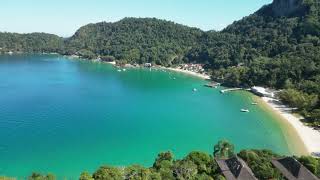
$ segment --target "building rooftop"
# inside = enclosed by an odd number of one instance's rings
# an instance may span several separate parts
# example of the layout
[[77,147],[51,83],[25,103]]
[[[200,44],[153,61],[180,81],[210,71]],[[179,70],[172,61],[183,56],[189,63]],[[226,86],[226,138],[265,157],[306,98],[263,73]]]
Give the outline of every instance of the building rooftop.
[[274,97],[274,92],[273,92],[270,90],[266,88],[257,86],[253,86],[251,89],[252,92],[260,96],[273,97]]
[[223,174],[227,180],[257,180],[257,179],[254,175],[251,170],[242,159],[236,156],[228,159],[215,159]]
[[316,176],[311,173],[307,168],[302,165],[302,164],[292,157],[287,157],[280,159],[276,159],[272,160],[272,164],[289,180],[319,180]]

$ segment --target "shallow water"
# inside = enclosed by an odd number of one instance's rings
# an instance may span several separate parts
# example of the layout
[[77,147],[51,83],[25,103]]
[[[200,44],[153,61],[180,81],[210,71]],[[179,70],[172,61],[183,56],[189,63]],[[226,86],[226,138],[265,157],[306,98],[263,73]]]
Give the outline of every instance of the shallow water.
[[[177,158],[181,158],[191,151],[198,150],[212,153],[214,144],[221,139],[227,139],[234,143],[238,150],[246,148],[267,148],[283,154],[291,154],[282,131],[274,117],[258,106],[251,106],[252,97],[249,93],[239,92],[220,94],[218,89],[210,89],[203,86],[206,82],[197,78],[173,72],[164,72],[159,70],[139,69],[128,69],[124,72],[118,72],[116,68],[107,64],[84,61],[68,60],[62,56],[50,55],[22,55],[6,56],[2,55],[0,61],[0,175],[23,177],[30,175],[33,171],[54,173],[59,178],[77,178],[81,172],[86,170],[92,172],[103,164],[123,166],[134,163],[139,163],[147,166],[151,166],[157,154],[162,151],[171,150]],[[240,108],[249,108],[251,113],[241,113]],[[197,88],[199,92],[193,92],[192,88]]]

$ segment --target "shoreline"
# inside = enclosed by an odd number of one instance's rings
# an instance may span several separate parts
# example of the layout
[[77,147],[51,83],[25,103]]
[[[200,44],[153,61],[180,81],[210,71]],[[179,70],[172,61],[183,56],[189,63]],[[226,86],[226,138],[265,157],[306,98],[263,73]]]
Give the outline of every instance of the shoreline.
[[191,71],[180,69],[178,68],[164,67],[161,66],[161,68],[166,69],[168,70],[177,72],[182,73],[196,77],[206,80],[210,79],[212,78],[208,75],[198,73]]
[[[306,125],[301,122],[301,118],[297,117],[292,113],[290,108],[284,105],[275,99],[264,97],[259,97],[257,96],[256,100],[260,102],[266,109],[272,113],[279,122],[282,130],[287,141],[288,147],[293,154],[298,155],[311,155],[315,153],[320,153],[320,132]],[[159,66],[155,66],[151,68],[164,69],[196,77],[205,80],[211,79],[209,75],[206,75],[178,68]],[[116,61],[110,62],[104,61],[102,62],[108,64],[116,66]],[[130,68],[132,66],[126,65],[124,67]],[[142,65],[138,67],[143,67]]]
[[[209,80],[212,78],[208,75],[202,74],[196,72],[185,70],[178,68],[169,67],[159,66],[154,66],[150,68],[163,69],[168,70],[176,72],[181,73],[192,76],[200,78],[204,80]],[[103,63],[112,64],[110,65],[116,66],[116,62],[114,61],[109,62],[107,61],[103,61]],[[136,68],[136,67],[130,64],[126,64],[125,66],[124,64],[124,67],[129,68]],[[138,67],[142,68],[144,67],[140,65]]]
[[295,154],[302,155],[313,155],[320,152],[320,131],[315,130],[311,127],[304,124],[301,120],[302,118],[297,117],[292,113],[290,108],[283,104],[278,101],[278,100],[266,97],[257,97],[258,100],[265,105],[268,109],[272,111],[272,113],[278,117],[279,121],[283,127],[282,127],[285,134],[285,137],[288,141],[288,145],[289,149],[292,149]]

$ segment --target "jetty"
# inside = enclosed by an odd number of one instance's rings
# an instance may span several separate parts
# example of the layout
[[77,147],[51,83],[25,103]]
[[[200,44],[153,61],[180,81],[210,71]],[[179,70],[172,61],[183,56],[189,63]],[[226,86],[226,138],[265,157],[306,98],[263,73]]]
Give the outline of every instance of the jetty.
[[221,93],[225,93],[233,91],[243,90],[243,88],[228,88],[230,89],[226,89],[220,90]]
[[203,86],[211,88],[216,88],[220,86],[221,86],[221,84],[216,82],[211,82]]

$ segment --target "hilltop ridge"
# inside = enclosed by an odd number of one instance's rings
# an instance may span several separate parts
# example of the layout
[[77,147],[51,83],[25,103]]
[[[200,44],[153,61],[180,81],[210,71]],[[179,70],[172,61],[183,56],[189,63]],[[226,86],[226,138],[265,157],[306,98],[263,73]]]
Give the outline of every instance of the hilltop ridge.
[[274,0],[272,4],[267,5],[251,15],[233,23],[220,32],[212,31],[205,32],[199,29],[185,26],[168,21],[151,18],[126,18],[117,22],[111,23],[102,22],[81,27],[72,37],[65,39],[50,35],[36,34],[22,35],[7,33],[0,33],[0,51],[45,52],[56,52],[66,55],[78,55],[85,58],[92,59],[99,57],[109,61],[116,61],[120,63],[149,63],[167,66],[173,66],[183,63],[201,63],[212,76],[212,79],[220,82],[227,86],[248,87],[256,85],[282,89],[294,90],[282,96],[283,100],[295,108],[313,124],[320,124],[320,37],[320,0]]

